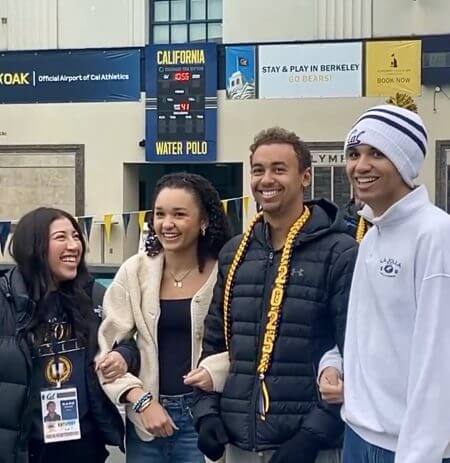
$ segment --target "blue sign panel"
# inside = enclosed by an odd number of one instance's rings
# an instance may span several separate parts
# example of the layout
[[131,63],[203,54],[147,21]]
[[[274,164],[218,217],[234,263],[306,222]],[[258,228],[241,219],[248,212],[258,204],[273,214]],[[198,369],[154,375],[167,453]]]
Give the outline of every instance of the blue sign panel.
[[155,45],[146,48],[146,160],[156,162],[199,162],[214,161],[216,157],[217,133],[217,49],[215,44]]
[[0,58],[0,103],[37,103],[90,102],[113,101],[138,101],[140,97],[140,49],[128,49],[126,50],[82,51],[54,51],[14,53],[1,53]]
[[450,83],[450,35],[442,36],[428,37],[422,38],[422,51],[423,55],[422,60],[422,83],[425,85],[444,85]]
[[226,46],[226,83],[227,97],[230,99],[256,99],[255,70],[255,46]]

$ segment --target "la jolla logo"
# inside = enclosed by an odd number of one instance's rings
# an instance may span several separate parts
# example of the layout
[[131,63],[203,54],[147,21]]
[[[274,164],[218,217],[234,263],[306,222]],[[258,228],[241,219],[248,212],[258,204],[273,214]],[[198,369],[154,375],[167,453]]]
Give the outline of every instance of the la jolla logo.
[[364,131],[358,131],[358,129],[354,129],[349,135],[347,142],[347,147],[357,146],[358,145],[362,144],[361,140],[360,139],[361,135],[366,132]]
[[393,258],[382,258],[380,261],[380,266],[379,271],[382,276],[388,277],[392,278],[397,276],[401,268],[401,263],[397,261]]

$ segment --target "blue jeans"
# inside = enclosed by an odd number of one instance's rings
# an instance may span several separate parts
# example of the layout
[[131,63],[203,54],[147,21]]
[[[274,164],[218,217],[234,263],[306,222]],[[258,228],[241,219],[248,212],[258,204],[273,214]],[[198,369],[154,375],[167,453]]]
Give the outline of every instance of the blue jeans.
[[136,433],[134,426],[131,422],[127,421],[126,444],[126,463],[205,463],[204,456],[197,447],[197,433],[194,427],[190,407],[192,403],[192,394],[177,396],[160,396],[160,403],[166,410],[178,428],[171,437],[163,438],[156,438],[149,442],[142,441]]
[[[344,440],[343,459],[343,463],[394,463],[395,457],[395,453],[391,451],[373,445],[365,441],[348,426],[346,426]],[[442,463],[450,463],[450,459],[445,459]]]

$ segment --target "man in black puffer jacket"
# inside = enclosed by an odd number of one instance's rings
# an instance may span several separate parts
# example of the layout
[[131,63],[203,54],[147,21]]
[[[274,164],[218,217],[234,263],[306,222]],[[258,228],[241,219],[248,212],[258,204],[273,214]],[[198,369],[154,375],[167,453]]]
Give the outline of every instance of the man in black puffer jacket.
[[255,462],[288,463],[338,462],[338,448],[343,429],[338,407],[321,402],[316,381],[318,364],[323,354],[337,344],[342,351],[344,338],[348,297],[357,250],[356,242],[347,233],[346,224],[340,219],[335,205],[323,199],[303,204],[303,191],[311,179],[311,157],[308,147],[294,134],[278,127],[259,133],[251,147],[251,185],[256,202],[262,206],[263,214],[243,237],[235,237],[224,247],[219,258],[219,272],[213,300],[205,323],[203,358],[229,350],[230,368],[222,394],[196,391],[194,414],[199,435],[199,447],[210,459],[217,460],[221,455],[227,442],[226,463]]

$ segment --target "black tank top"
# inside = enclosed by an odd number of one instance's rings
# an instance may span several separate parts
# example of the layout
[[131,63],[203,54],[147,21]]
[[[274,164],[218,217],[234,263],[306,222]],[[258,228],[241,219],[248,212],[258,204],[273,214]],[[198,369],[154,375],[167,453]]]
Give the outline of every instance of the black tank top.
[[158,325],[159,374],[160,394],[167,395],[178,395],[192,392],[192,388],[183,384],[183,376],[187,374],[191,368],[191,318],[190,313],[191,299],[179,299],[177,300],[160,300],[161,312]]

